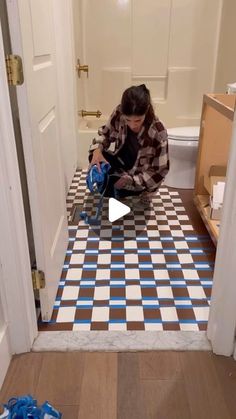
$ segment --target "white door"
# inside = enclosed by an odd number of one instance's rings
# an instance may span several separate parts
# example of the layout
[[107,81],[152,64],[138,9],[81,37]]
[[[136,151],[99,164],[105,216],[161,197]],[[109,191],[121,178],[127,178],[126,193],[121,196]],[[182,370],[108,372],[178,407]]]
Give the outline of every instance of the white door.
[[22,56],[25,81],[22,86],[17,88],[17,94],[27,175],[34,236],[37,268],[45,273],[46,287],[40,291],[40,298],[42,317],[44,321],[50,320],[66,251],[68,239],[65,193],[60,147],[59,112],[57,88],[57,76],[55,54],[55,44],[52,0],[7,0],[7,4],[13,53]]
[[8,367],[12,354],[25,352],[29,351],[32,346],[33,341],[37,335],[37,327],[31,280],[29,253],[27,242],[27,236],[19,172],[11,111],[9,94],[6,75],[5,62],[5,56],[0,21],[0,134],[0,189],[1,193],[0,206],[0,318],[0,388]]

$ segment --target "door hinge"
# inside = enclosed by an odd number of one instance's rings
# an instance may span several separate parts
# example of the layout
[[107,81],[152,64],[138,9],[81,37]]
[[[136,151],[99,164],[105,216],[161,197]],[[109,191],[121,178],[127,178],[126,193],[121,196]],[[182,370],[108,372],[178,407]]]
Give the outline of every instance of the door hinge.
[[42,289],[45,288],[45,276],[43,271],[37,270],[32,270],[31,273],[32,273],[32,277],[33,289],[36,290]]
[[22,85],[24,81],[23,68],[22,64],[22,60],[20,56],[11,54],[12,55],[6,55],[5,62],[6,60],[6,66],[8,81],[9,85],[17,86],[18,85]]

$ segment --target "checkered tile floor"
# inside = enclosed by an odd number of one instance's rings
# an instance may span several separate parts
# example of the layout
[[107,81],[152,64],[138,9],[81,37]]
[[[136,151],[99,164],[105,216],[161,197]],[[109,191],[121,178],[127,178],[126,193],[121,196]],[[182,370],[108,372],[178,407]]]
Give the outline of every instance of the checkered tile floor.
[[[82,220],[73,225],[72,214],[74,205],[84,205],[90,213],[99,199],[88,192],[85,181],[86,173],[78,170],[75,175],[67,200],[70,239],[51,323],[38,325],[40,330],[173,330],[192,331],[205,330],[208,320],[214,263],[215,249],[205,229],[201,234],[193,229],[178,191],[162,187],[152,202],[151,208],[147,210],[138,210],[133,207],[132,212],[118,222],[110,224],[107,218],[107,210],[108,202],[104,202],[101,220],[97,226],[88,226]],[[132,198],[126,203],[132,207]]]

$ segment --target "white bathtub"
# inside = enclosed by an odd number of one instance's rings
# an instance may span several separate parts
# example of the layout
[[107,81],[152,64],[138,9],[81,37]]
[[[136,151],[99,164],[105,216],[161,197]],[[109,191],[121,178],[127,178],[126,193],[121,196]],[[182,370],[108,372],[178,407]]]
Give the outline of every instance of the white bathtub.
[[94,137],[98,136],[98,128],[105,124],[106,124],[108,118],[103,117],[103,118],[92,118],[86,117],[88,118],[81,118],[79,122],[78,137],[78,167],[82,169],[86,169],[88,165],[88,151]]

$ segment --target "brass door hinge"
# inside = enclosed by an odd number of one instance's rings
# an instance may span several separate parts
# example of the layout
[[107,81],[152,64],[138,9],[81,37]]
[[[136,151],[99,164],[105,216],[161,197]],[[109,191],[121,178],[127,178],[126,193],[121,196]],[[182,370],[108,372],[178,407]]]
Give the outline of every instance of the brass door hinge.
[[5,62],[6,60],[6,66],[8,81],[9,85],[17,86],[18,85],[22,85],[24,81],[23,71],[22,60],[20,56],[10,54],[12,55],[6,55]]
[[39,270],[32,270],[31,273],[32,273],[32,277],[33,289],[35,290],[39,290],[45,288],[45,277],[44,272],[43,272]]

